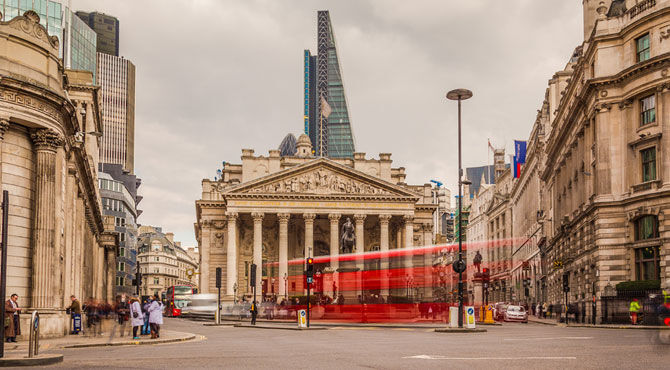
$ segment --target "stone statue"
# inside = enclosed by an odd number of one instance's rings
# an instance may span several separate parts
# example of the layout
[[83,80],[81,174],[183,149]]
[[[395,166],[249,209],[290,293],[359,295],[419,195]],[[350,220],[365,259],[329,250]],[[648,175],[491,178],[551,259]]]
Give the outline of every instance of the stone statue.
[[480,268],[482,261],[482,256],[478,250],[473,260],[473,263],[477,270],[477,273],[480,273]]
[[347,217],[346,222],[342,225],[341,232],[340,247],[341,253],[352,253],[356,240],[355,231],[354,226],[349,217]]

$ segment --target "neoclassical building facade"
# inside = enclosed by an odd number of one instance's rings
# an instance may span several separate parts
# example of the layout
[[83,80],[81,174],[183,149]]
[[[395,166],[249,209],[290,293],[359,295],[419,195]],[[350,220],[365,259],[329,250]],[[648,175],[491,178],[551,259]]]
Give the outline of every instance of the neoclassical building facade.
[[611,295],[618,283],[632,281],[660,281],[660,286],[666,286],[670,279],[668,247],[670,243],[670,149],[670,0],[612,1],[584,0],[585,42],[576,49],[566,68],[557,79],[559,86],[544,103],[553,108],[543,114],[549,117],[546,135],[546,160],[540,174],[543,185],[542,218],[546,240],[540,249],[545,264],[546,300],[556,303],[564,302],[562,282],[565,274],[569,279],[569,303],[574,305],[585,322],[600,321],[603,313],[602,297]]
[[[69,323],[64,311],[70,296],[91,297],[102,300],[112,298],[117,240],[112,220],[103,219],[97,184],[98,138],[88,133],[101,131],[98,92],[90,72],[66,71],[58,57],[59,47],[58,37],[48,35],[35,12],[29,11],[0,25],[0,187],[9,192],[9,206],[7,294],[19,294],[21,307],[41,312],[41,333],[47,336],[64,335],[69,329]],[[25,326],[30,316],[23,315]]]
[[[242,149],[242,164],[226,164],[220,179],[216,181],[206,179],[202,181],[202,198],[196,202],[197,221],[194,225],[200,254],[200,288],[203,293],[216,292],[215,271],[218,266],[223,270],[223,293],[228,300],[250,294],[249,274],[252,263],[259,266],[257,284],[258,295],[281,297],[303,294],[302,261],[306,256],[317,257],[330,256],[327,262],[316,265],[319,273],[329,273],[334,281],[323,282],[323,293],[330,295],[338,291],[337,282],[338,261],[335,257],[340,254],[340,238],[342,226],[348,219],[354,225],[356,240],[354,252],[384,251],[433,244],[433,213],[437,206],[433,203],[430,185],[411,186],[405,183],[405,168],[392,168],[391,154],[380,153],[379,159],[366,159],[364,153],[356,153],[353,158],[333,159],[313,157],[309,138],[303,134],[298,140],[296,156],[280,156],[279,150],[270,150],[269,157],[255,156],[252,149]],[[391,294],[382,282],[382,294]],[[351,291],[346,293],[354,296],[360,292]],[[416,256],[417,262],[424,256]]]

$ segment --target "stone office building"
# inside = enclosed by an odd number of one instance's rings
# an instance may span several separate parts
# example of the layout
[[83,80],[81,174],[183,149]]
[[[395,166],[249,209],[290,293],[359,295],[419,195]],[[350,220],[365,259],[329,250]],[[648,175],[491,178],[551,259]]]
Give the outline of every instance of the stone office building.
[[600,320],[602,296],[611,293],[618,282],[654,280],[665,286],[670,278],[668,245],[670,236],[670,152],[670,38],[670,0],[614,1],[584,0],[584,43],[578,47],[564,71],[568,76],[560,94],[552,98],[559,102],[551,112],[551,131],[546,144],[546,166],[541,174],[546,194],[543,206],[547,244],[542,251],[547,261],[547,299],[554,303],[563,302],[562,275],[568,273],[570,289],[569,299],[588,322],[595,316],[590,303],[595,297],[597,303],[595,317]]
[[[364,153],[356,153],[353,158],[334,159],[313,157],[311,143],[305,134],[298,139],[296,156],[281,157],[279,150],[270,150],[269,157],[255,156],[252,149],[242,149],[242,164],[227,164],[219,181],[202,180],[202,198],[196,202],[197,221],[194,225],[200,254],[200,288],[203,293],[215,292],[215,268],[223,268],[223,292],[227,300],[250,294],[248,278],[251,263],[264,267],[257,273],[257,293],[280,298],[303,293],[302,260],[307,256],[337,256],[340,252],[340,230],[348,218],[355,224],[356,242],[354,252],[382,251],[433,244],[433,214],[438,206],[433,203],[430,185],[411,186],[405,183],[405,168],[392,168],[391,154],[380,154],[379,159],[366,159]],[[319,272],[336,272],[339,262],[332,258],[329,263],[317,265]],[[323,293],[331,296],[338,288],[329,281],[323,284]],[[382,284],[380,294],[393,294]],[[345,293],[355,297],[361,291]]]
[[[113,224],[103,219],[97,183],[98,137],[89,134],[101,131],[98,90],[89,71],[65,71],[59,56],[59,42],[57,36],[49,35],[36,12],[29,11],[0,25],[0,188],[9,192],[9,206],[7,294],[17,293],[20,298],[20,305],[28,310],[39,310],[41,317],[41,333],[46,336],[63,336],[69,329],[69,320],[63,309],[70,304],[70,295],[96,298],[102,300],[111,298],[114,282],[114,264],[117,241]],[[23,315],[22,325],[27,325],[30,315]]]

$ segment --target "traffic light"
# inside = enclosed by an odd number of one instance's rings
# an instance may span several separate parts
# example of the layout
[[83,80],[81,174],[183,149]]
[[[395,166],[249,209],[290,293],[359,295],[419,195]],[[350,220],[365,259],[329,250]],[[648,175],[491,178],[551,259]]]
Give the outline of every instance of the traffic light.
[[490,280],[490,272],[489,268],[483,268],[482,271],[482,276],[483,282],[489,282]]
[[312,283],[314,274],[314,271],[313,258],[309,257],[307,259],[306,257],[306,262],[305,266],[306,266],[305,270],[305,274],[307,279],[308,284]]
[[221,288],[222,286],[222,269],[221,267],[217,267],[216,270],[216,288]]
[[569,272],[565,272],[563,275],[563,291],[567,293],[568,292],[570,291],[569,282]]
[[256,273],[257,265],[255,264],[251,264],[250,279],[250,285],[251,287],[255,287],[256,285]]

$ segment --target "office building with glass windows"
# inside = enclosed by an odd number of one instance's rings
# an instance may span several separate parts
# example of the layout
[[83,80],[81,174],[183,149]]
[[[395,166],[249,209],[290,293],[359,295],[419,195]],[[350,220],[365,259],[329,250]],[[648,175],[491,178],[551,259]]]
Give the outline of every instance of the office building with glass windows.
[[103,13],[95,12],[89,12],[77,11],[76,16],[86,23],[97,35],[97,52],[105,53],[110,55],[119,56],[119,20],[115,17]]
[[316,156],[339,158],[353,157],[355,150],[354,141],[340,64],[337,51],[333,29],[328,11],[318,11],[317,18],[317,55],[312,55],[309,50],[304,50],[304,130],[312,142]]
[[99,185],[104,215],[114,217],[115,223],[115,230],[119,236],[119,244],[116,259],[115,294],[135,294],[136,288],[131,284],[136,272],[137,254],[137,240],[138,232],[137,219],[142,212],[136,208],[142,198],[136,194],[141,181],[135,176],[124,172],[121,165],[100,163],[99,168]]
[[0,0],[0,20],[7,21],[17,16],[22,15],[29,10],[35,11],[40,16],[40,22],[47,30],[50,35],[59,37],[59,55],[62,59],[64,66],[68,69],[89,71],[93,73],[95,83],[96,73],[96,49],[97,37],[95,32],[71,11],[70,0]]
[[102,144],[100,148],[100,163],[123,165],[124,170],[130,173],[134,173],[134,137],[135,77],[135,65],[125,58],[103,53],[97,53],[98,82],[101,87],[102,100],[102,111],[103,131]]

